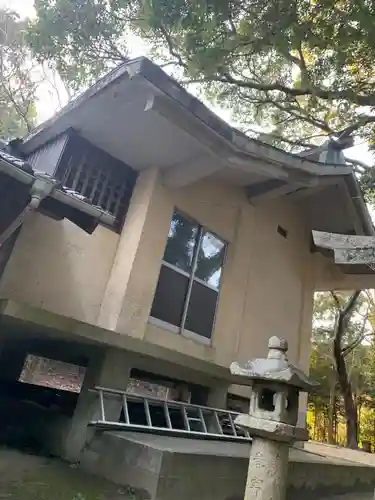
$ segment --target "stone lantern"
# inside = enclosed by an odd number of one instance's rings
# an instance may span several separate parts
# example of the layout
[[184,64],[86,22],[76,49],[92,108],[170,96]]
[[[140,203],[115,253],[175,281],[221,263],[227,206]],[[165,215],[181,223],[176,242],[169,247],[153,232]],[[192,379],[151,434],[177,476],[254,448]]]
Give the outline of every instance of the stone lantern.
[[248,474],[245,496],[245,500],[285,500],[289,447],[295,441],[303,441],[308,439],[308,434],[305,428],[297,427],[300,391],[309,392],[316,384],[309,379],[302,371],[288,362],[287,355],[288,345],[286,340],[276,337],[271,337],[268,345],[269,351],[266,359],[256,359],[243,363],[233,362],[230,368],[231,373],[236,377],[236,382],[240,385],[248,385],[252,387],[249,414],[242,414],[237,417],[235,423],[249,432],[252,437],[252,441]]

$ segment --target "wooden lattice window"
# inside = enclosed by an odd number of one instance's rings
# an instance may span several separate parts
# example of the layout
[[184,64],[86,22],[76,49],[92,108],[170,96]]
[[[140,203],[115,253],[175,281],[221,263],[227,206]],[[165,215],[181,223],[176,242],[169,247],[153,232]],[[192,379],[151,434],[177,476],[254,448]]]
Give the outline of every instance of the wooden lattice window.
[[136,174],[129,166],[113,157],[104,151],[96,147],[86,140],[78,136],[72,136],[68,140],[57,169],[56,176],[65,186],[85,196],[89,202],[116,217],[116,227],[120,228],[124,220],[136,179]]

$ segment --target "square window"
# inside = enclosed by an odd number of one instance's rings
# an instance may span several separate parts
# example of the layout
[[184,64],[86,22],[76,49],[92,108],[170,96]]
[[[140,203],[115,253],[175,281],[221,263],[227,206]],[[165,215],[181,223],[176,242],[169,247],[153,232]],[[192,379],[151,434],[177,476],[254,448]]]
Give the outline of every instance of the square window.
[[172,219],[162,265],[150,316],[176,327],[182,332],[186,330],[208,339],[211,338],[219,292],[222,271],[226,248],[226,243],[215,235],[179,213],[175,212]]

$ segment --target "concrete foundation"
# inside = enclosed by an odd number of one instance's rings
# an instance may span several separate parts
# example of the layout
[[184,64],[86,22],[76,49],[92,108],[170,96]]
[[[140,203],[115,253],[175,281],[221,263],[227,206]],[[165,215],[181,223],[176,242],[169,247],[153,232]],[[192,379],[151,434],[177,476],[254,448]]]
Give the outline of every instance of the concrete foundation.
[[[81,391],[73,417],[67,425],[66,421],[61,425],[57,426],[58,432],[63,435],[60,440],[62,443],[62,450],[58,454],[69,460],[77,460],[86,443],[92,440],[93,434],[93,430],[88,428],[88,422],[91,420],[101,420],[100,405],[98,394],[91,391],[95,386],[108,387],[120,390],[126,390],[130,376],[131,366],[129,357],[126,352],[110,348],[102,355],[92,359],[87,369],[85,377]],[[120,417],[122,406],[122,402],[121,397],[115,395],[113,396],[105,396],[105,400],[104,404],[106,412],[106,419],[117,422]]]
[[225,386],[212,387],[209,391],[206,405],[215,408],[221,408],[226,409],[227,405],[228,387],[229,389],[228,385],[223,385]]
[[[198,498],[202,500],[242,500],[244,496],[250,448],[250,444],[184,439],[180,438],[122,432],[106,432],[96,435],[85,449],[81,458],[81,464],[85,469],[118,483],[147,489],[151,500],[178,500]],[[327,458],[318,454],[310,453],[295,448],[290,450],[287,500],[329,500],[339,499],[346,500],[363,500],[372,499],[375,485],[375,468],[338,459]]]

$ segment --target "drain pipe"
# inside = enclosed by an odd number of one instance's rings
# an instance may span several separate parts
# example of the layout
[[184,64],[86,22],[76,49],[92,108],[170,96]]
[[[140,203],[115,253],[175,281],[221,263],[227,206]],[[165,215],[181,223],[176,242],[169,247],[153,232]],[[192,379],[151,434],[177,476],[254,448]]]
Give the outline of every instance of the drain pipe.
[[57,183],[49,178],[48,180],[42,176],[36,176],[36,177],[30,189],[31,200],[23,210],[17,217],[8,227],[4,232],[0,234],[0,248],[9,238],[39,206],[42,200],[51,193]]

